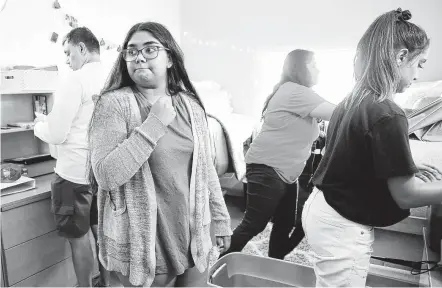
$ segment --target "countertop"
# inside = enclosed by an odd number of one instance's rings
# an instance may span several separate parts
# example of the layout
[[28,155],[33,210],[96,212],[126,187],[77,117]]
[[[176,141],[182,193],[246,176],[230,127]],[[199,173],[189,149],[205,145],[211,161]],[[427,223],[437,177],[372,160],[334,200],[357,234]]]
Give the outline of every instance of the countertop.
[[54,179],[55,175],[54,173],[43,175],[44,176],[34,177],[36,181],[36,188],[23,192],[9,195],[1,196],[1,210],[2,212],[22,206],[45,199],[52,197],[51,196],[51,181]]

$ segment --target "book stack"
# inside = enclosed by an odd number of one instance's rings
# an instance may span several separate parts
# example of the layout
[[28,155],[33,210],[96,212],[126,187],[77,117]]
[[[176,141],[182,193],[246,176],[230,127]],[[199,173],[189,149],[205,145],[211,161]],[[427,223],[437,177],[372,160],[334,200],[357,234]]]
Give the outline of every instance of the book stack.
[[17,181],[9,183],[0,183],[1,196],[4,196],[18,193],[30,190],[35,188],[36,187],[35,183],[35,179],[30,178],[25,176],[21,176]]

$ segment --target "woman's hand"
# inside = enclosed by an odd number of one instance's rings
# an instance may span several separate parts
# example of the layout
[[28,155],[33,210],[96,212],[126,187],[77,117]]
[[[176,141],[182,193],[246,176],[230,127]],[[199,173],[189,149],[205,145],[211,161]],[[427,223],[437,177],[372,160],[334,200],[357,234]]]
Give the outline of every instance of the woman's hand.
[[419,171],[415,176],[425,182],[430,182],[437,181],[442,179],[442,172],[436,167],[432,165],[423,163],[416,163],[416,167],[420,170]]
[[230,248],[231,240],[231,236],[216,236],[216,244],[219,249],[220,254],[224,253],[225,252]]
[[153,105],[150,112],[157,116],[160,121],[166,126],[168,126],[174,120],[176,116],[176,112],[172,104],[172,98],[169,96],[163,96],[157,100]]
[[34,121],[34,125],[35,124],[39,122],[44,122],[46,118],[46,115],[45,115],[41,113],[35,112],[36,119],[35,117]]

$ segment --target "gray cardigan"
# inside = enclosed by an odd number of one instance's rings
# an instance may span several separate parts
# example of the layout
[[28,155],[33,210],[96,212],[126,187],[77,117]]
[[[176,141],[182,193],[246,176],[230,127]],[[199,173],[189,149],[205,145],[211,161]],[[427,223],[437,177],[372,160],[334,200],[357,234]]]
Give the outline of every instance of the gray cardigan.
[[[139,109],[132,91],[129,86],[103,95],[96,105],[90,135],[92,168],[99,186],[98,197],[98,243],[100,247],[100,261],[108,271],[117,271],[129,277],[129,281],[134,285],[150,286],[155,276],[155,248],[157,207],[155,188],[148,160],[158,141],[166,132],[166,128],[154,114],[150,113],[146,120],[142,123]],[[207,255],[212,246],[210,232],[211,222],[217,236],[231,235],[230,220],[211,155],[210,135],[204,111],[197,102],[187,95],[182,95],[190,114],[194,144],[193,163],[190,184],[189,206],[191,237],[191,252],[197,269],[202,273],[207,267]]]

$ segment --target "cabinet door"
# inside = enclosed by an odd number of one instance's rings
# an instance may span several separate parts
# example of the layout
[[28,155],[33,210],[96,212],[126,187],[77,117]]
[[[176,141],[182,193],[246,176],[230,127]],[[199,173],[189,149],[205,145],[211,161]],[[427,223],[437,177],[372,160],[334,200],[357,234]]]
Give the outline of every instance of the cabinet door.
[[70,257],[48,268],[25,279],[13,285],[12,287],[75,287],[77,282],[72,262],[72,258]]
[[8,275],[9,285],[13,285],[58,263],[66,259],[71,257],[71,250],[67,241],[63,238],[59,237],[55,231],[54,231],[16,246],[9,249],[5,250],[6,267]]
[[6,211],[2,213],[1,227],[3,244],[5,250],[9,249],[15,246],[53,231],[56,229],[55,224],[51,210],[51,199],[44,199],[44,200],[32,203]]

